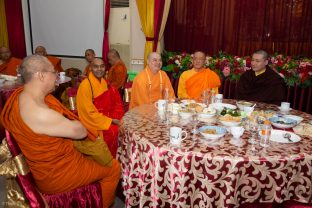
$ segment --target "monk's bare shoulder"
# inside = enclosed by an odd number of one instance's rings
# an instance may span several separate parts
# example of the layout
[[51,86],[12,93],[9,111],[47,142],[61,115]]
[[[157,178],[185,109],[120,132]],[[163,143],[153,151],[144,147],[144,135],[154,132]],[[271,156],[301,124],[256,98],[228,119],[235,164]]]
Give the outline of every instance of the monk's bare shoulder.
[[21,93],[19,100],[20,113],[22,118],[26,125],[28,125],[35,133],[48,135],[49,136],[65,137],[69,138],[78,139],[84,138],[86,135],[86,130],[79,121],[70,120],[66,118],[61,114],[55,110],[51,109],[44,103],[37,102],[28,95]]

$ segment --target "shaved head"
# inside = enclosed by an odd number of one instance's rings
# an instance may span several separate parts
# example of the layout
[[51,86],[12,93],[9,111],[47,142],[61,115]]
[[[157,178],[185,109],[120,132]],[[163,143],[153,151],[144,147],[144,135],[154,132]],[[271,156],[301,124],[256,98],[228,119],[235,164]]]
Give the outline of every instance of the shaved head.
[[40,55],[32,55],[25,58],[24,59],[19,69],[20,72],[24,83],[28,83],[32,78],[34,73],[42,71],[46,71],[53,66],[49,60],[45,57]]
[[7,61],[9,58],[10,60],[11,55],[11,51],[7,48],[5,47],[0,47],[0,60]]
[[41,46],[39,46],[35,49],[35,53],[36,55],[47,56],[47,53],[45,47]]

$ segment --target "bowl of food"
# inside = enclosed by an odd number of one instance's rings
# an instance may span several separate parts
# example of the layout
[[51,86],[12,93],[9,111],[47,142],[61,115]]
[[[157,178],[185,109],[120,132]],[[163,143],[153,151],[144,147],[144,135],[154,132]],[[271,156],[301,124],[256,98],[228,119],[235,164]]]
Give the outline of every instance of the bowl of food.
[[293,119],[284,117],[273,117],[269,119],[273,126],[277,128],[286,129],[291,128],[297,125],[297,121]]
[[181,118],[182,119],[186,120],[191,118],[193,114],[193,112],[186,110],[181,110],[180,109],[179,114]]
[[199,133],[207,139],[213,140],[211,139],[217,139],[224,136],[226,132],[226,129],[224,127],[214,126],[203,126],[198,129]]
[[221,116],[219,118],[220,123],[224,125],[225,126],[229,127],[234,126],[238,126],[242,123],[241,122],[242,117],[240,116],[233,116],[229,114],[225,114],[227,115]]
[[203,119],[210,118],[211,118],[215,116],[216,114],[216,110],[213,108],[204,108],[202,112],[198,113],[198,117],[201,118],[205,118]]
[[250,107],[254,104],[253,103],[245,101],[240,101],[236,102],[237,107],[242,111],[244,110],[244,107]]

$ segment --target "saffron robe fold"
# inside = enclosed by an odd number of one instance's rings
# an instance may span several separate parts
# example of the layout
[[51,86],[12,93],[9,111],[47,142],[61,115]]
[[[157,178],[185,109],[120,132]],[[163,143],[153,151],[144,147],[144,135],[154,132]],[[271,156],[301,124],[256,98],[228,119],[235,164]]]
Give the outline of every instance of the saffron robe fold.
[[83,74],[87,76],[88,76],[91,70],[90,65],[89,63],[85,68]]
[[[86,185],[95,181],[99,181],[101,185],[103,201],[103,206],[108,207],[114,200],[116,187],[118,183],[120,175],[120,164],[115,160],[112,161],[112,167],[104,167],[92,160],[88,159],[75,149],[73,144],[73,140],[64,138],[53,137],[33,132],[24,122],[20,115],[19,108],[19,96],[24,87],[20,87],[10,97],[5,106],[1,114],[1,122],[4,127],[9,130],[16,140],[22,152],[25,156],[31,172],[35,180],[36,185],[41,192],[49,194],[54,194],[66,192],[81,186]],[[67,109],[55,98],[51,94],[45,97],[45,103],[52,109],[60,113],[70,119],[79,119],[72,112]]]
[[238,83],[237,95],[237,99],[245,100],[250,101],[255,101],[269,103],[279,105],[281,104],[281,102],[286,100],[286,90],[285,83],[282,77],[274,71],[267,66],[265,72],[256,76],[254,70],[249,70],[244,73],[241,77]]
[[53,56],[47,56],[48,60],[51,62],[54,67],[56,71],[60,72],[64,71],[61,65],[61,59],[58,58]]
[[[123,106],[118,90],[111,85],[109,90],[106,82],[102,77],[101,82],[92,74],[94,73],[89,73],[89,77],[90,83],[89,83],[88,79],[84,79],[80,85],[77,94],[76,99],[78,114],[81,121],[86,128],[94,134],[103,138],[107,145],[113,156],[116,157],[116,155],[118,144],[118,126],[112,123],[112,119],[121,119],[124,114]],[[92,91],[93,91],[94,102],[92,98]],[[91,89],[90,82],[93,88]]]
[[182,73],[179,80],[178,91],[178,97],[181,98],[187,98],[196,99],[200,98],[201,94],[204,90],[210,89],[214,89],[216,93],[218,92],[218,88],[221,84],[221,82],[219,76],[214,72],[208,68],[206,69],[202,69],[202,70],[198,72],[193,68]]
[[21,66],[22,60],[20,59],[16,59],[18,58],[11,57],[8,62],[4,63],[0,65],[0,73],[3,74],[15,76],[17,75],[17,68],[20,64]]
[[[155,74],[154,75],[148,66],[138,74],[134,79],[131,91],[130,109],[143,104],[150,104],[155,102],[160,99],[164,99],[163,98],[165,88],[169,88],[169,92],[170,98],[175,98],[174,91],[172,87],[171,83],[167,75],[164,71],[161,70]],[[149,81],[148,76],[150,77],[151,85],[149,85]],[[162,82],[161,84],[161,80],[162,78]]]
[[107,80],[109,81],[111,85],[112,85],[118,89],[119,89],[123,87],[126,81],[127,75],[127,69],[125,65],[122,61],[119,61],[109,69],[108,74]]

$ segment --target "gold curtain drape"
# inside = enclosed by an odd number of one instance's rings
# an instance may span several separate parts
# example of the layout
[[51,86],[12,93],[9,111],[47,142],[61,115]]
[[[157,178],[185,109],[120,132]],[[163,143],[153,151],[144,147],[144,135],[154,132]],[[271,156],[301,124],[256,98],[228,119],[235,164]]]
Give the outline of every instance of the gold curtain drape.
[[163,14],[160,30],[158,39],[157,48],[157,52],[161,54],[163,50],[164,46],[163,41],[162,42],[161,44],[161,40],[163,40],[163,34],[164,32],[167,20],[170,8],[171,0],[166,0],[165,2]]
[[4,0],[0,0],[0,46],[8,47],[9,45],[8,39],[7,26],[6,21],[5,8],[5,4]]
[[147,55],[153,50],[154,29],[154,0],[136,0],[136,2],[140,18],[142,28],[144,35],[145,33],[146,40],[144,54],[144,67],[146,64]]

